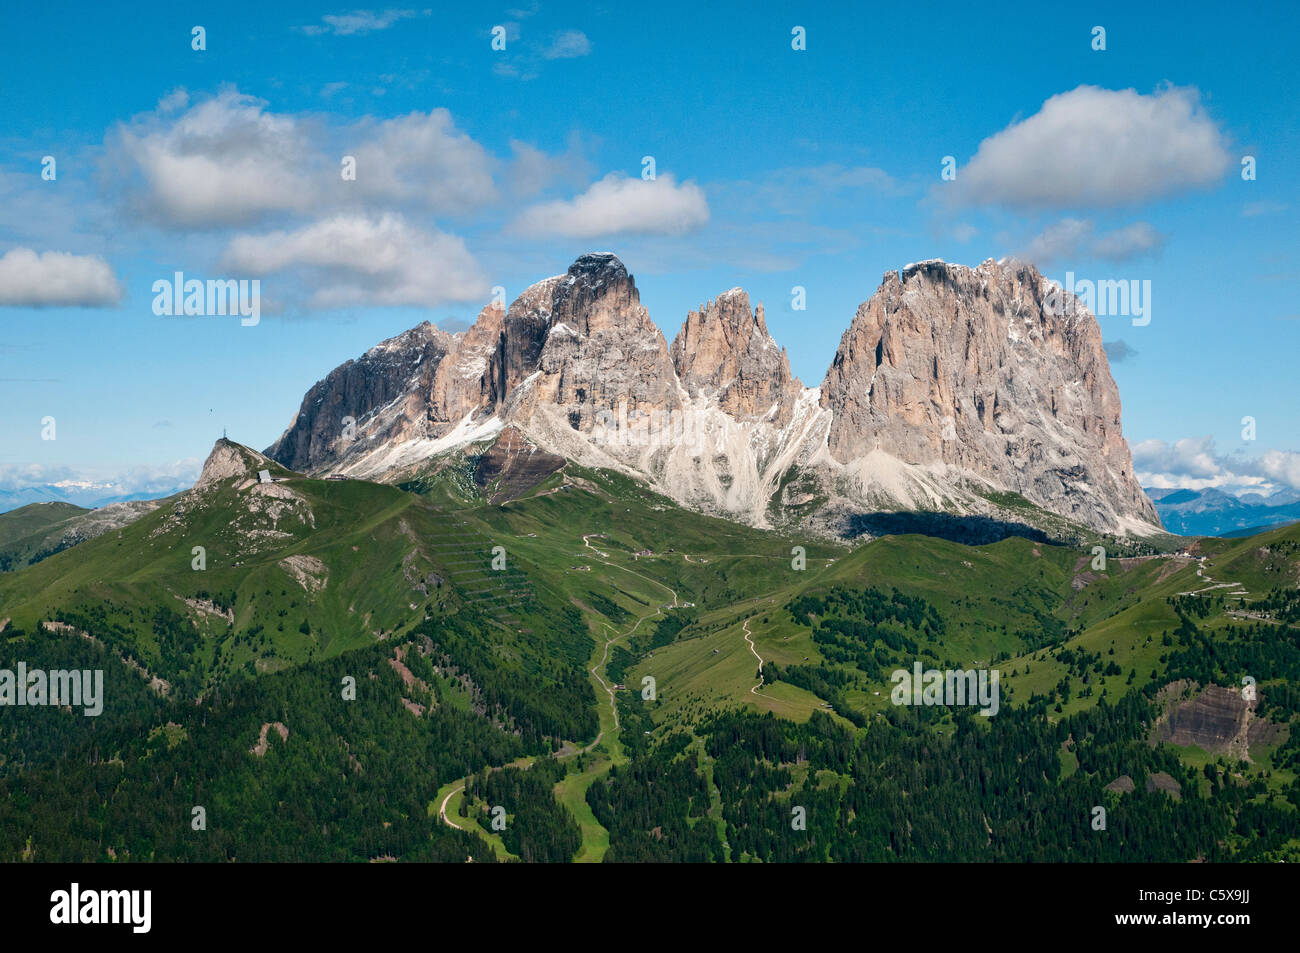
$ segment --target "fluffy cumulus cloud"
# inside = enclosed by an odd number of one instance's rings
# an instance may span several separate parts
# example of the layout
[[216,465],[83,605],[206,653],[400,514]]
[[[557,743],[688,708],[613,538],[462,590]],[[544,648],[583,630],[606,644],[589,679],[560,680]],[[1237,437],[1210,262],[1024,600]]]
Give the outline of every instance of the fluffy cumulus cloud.
[[120,126],[110,135],[107,166],[113,176],[125,169],[126,199],[143,215],[165,225],[194,228],[247,224],[272,211],[305,211],[313,204],[315,193],[310,172],[315,161],[308,131],[295,117],[270,113],[262,100],[228,89],[190,106],[183,91],[174,92],[159,104],[159,109]]
[[1258,473],[1269,479],[1296,489],[1300,489],[1300,453],[1287,451],[1269,450],[1262,454],[1255,464]]
[[93,255],[77,255],[54,251],[40,253],[28,248],[13,248],[0,257],[0,306],[35,307],[58,306],[102,307],[114,305],[122,298],[121,288],[110,267],[101,257]]
[[483,271],[460,238],[434,230],[420,229],[392,213],[377,218],[357,215],[338,215],[291,232],[283,231],[235,237],[225,252],[224,265],[238,275],[262,275],[298,271],[309,273],[315,290],[309,302],[315,307],[328,308],[360,305],[433,307],[452,302],[477,300],[484,296],[489,288]]
[[1283,487],[1300,489],[1300,454],[1292,451],[1269,450],[1253,458],[1222,455],[1216,452],[1214,438],[1206,436],[1181,439],[1172,443],[1156,439],[1142,441],[1132,448],[1135,471],[1143,485],[1158,488],[1184,487],[1199,490],[1213,487],[1231,491],[1259,490],[1268,491]]
[[391,201],[420,203],[437,212],[464,212],[484,205],[498,198],[491,171],[496,162],[483,147],[456,127],[448,110],[438,107],[427,113],[416,112],[402,117],[378,122],[364,120],[348,132],[351,138],[362,143],[351,152],[356,157],[356,190],[367,196]]
[[1195,480],[1211,480],[1223,474],[1224,469],[1215,453],[1214,438],[1206,437],[1186,438],[1170,443],[1156,439],[1143,440],[1132,448],[1135,470],[1185,477]]
[[1122,262],[1158,253],[1163,247],[1166,238],[1147,222],[1136,222],[1122,228],[1100,234],[1091,220],[1066,218],[1046,228],[1026,245],[1016,256],[1040,265],[1070,259],[1099,259],[1111,262]]
[[1223,177],[1232,163],[1224,133],[1202,107],[1198,89],[1167,87],[1148,95],[1132,90],[1110,90],[1086,85],[1049,98],[1038,112],[982,141],[974,157],[940,193],[966,204],[1032,209],[1075,207],[1108,207],[1140,202],[1214,183]]
[[571,200],[560,200],[538,204],[527,209],[513,222],[513,229],[520,234],[534,236],[553,236],[582,239],[618,235],[682,235],[705,225],[709,219],[709,209],[703,190],[693,182],[677,183],[671,174],[664,174],[653,180],[636,179],[612,172]]
[[[504,163],[459,129],[447,109],[438,108],[385,120],[364,117],[354,123],[328,128],[314,117],[271,112],[264,101],[227,88],[216,95],[192,103],[184,89],[168,95],[155,110],[118,127],[110,137],[107,167],[110,182],[125,171],[121,189],[126,203],[150,221],[179,230],[246,226],[278,214],[319,215],[376,203],[411,205],[440,214],[460,214],[481,208],[499,199],[493,175]],[[355,159],[355,178],[345,181],[340,174],[343,154]]]

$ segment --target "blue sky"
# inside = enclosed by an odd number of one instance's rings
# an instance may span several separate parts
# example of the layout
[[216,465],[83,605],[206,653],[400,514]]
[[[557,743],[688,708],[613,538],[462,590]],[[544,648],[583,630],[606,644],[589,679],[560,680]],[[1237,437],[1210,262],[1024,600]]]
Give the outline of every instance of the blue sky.
[[[1293,384],[1300,343],[1300,137],[1293,43],[1299,16],[1291,3],[1133,11],[1125,4],[961,6],[921,15],[915,5],[787,4],[523,5],[357,8],[296,4],[136,4],[128,16],[90,3],[28,5],[0,38],[0,488],[81,476],[165,489],[187,481],[220,433],[265,448],[288,426],[305,390],[339,363],[426,318],[453,331],[466,325],[499,285],[510,297],[589,250],[614,250],[637,278],[643,302],[671,341],[689,309],[738,284],[765,305],[769,328],[806,384],[819,384],[855,311],[890,269],[931,257],[970,264],[1010,255],[1032,258],[1047,276],[1151,281],[1151,323],[1101,317],[1139,474],[1160,485],[1300,488],[1300,392]],[[180,270],[189,278],[261,277],[263,319],[253,328],[235,318],[155,316],[151,284]],[[358,157],[356,182],[340,180],[342,155]],[[807,311],[790,309],[793,286],[806,287]],[[1242,417],[1255,417],[1257,440],[1242,441]],[[956,181],[941,181],[943,156],[955,158]],[[656,181],[642,181],[642,157],[655,157]],[[192,26],[205,27],[206,50],[192,50]],[[1256,179],[1243,181],[1240,160],[1255,156]],[[505,27],[506,50],[492,50],[492,27]],[[55,417],[57,440],[41,440],[44,417]],[[57,178],[42,179],[42,157],[55,157]],[[1094,26],[1106,28],[1106,50],[1092,50]],[[806,50],[792,50],[793,27],[806,29]]]

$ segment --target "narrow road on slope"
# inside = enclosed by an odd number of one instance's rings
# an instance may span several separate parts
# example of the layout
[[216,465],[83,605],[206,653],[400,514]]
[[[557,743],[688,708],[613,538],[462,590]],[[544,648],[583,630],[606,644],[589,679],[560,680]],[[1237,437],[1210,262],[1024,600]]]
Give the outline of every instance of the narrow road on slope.
[[1204,573],[1203,564],[1197,564],[1196,575],[1204,581],[1212,584],[1197,590],[1177,593],[1181,596],[1197,595],[1217,589],[1234,588],[1240,589],[1240,592],[1228,593],[1232,595],[1240,595],[1244,598],[1249,593],[1240,582],[1215,583],[1214,578]]
[[763,686],[764,682],[762,671],[764,661],[757,651],[751,637],[749,626],[750,619],[745,619],[743,625],[743,631],[745,640],[748,644],[751,651],[758,660],[759,664],[759,676],[760,680],[758,684],[751,688],[751,694],[758,695],[758,689]]
[[[633,634],[642,622],[651,617],[662,615],[662,606],[653,613],[640,617],[637,621],[627,632],[620,635],[613,627],[602,621],[601,624],[615,634],[604,642],[601,660],[589,671],[599,682],[608,695],[615,728],[619,727],[618,712],[613,688],[603,679],[599,672],[607,662],[609,649],[612,644]],[[583,749],[584,753],[593,749],[600,741],[603,735],[603,729],[591,744]],[[674,606],[677,599],[674,593]]]
[[[673,601],[667,608],[679,608],[678,597],[674,589],[661,582],[614,563],[610,562],[606,559],[597,559],[596,561],[615,569],[626,572],[652,584],[665,589],[672,594]],[[607,555],[591,546],[588,536],[584,535],[582,538],[585,546],[600,555]]]
[[449,792],[443,800],[439,807],[439,813],[440,819],[455,829],[468,833],[469,831],[457,824],[448,817],[446,812],[448,803],[455,794],[465,790],[465,784],[461,785]]
[[[654,616],[662,616],[664,608],[677,608],[679,604],[678,596],[674,589],[659,581],[604,559],[597,558],[596,561],[614,569],[628,573],[669,592],[672,597],[672,603],[665,607],[661,606],[654,612],[641,617],[626,633],[620,634],[605,622],[599,623],[615,634],[604,642],[601,660],[589,670],[607,694],[616,729],[620,726],[614,690],[601,676],[599,670],[604,667],[608,659],[609,648],[615,642],[632,635],[645,620]],[[590,544],[590,535],[581,536],[586,548],[599,555],[607,555],[596,549]],[[599,743],[603,736],[603,729],[589,745],[583,749],[584,753],[590,751]]]

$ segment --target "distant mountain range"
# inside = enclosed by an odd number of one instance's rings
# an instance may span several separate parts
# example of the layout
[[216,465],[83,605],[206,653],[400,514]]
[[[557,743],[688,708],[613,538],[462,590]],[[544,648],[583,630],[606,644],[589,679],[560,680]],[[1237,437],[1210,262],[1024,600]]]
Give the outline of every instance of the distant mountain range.
[[1213,488],[1204,490],[1147,488],[1146,493],[1153,501],[1163,523],[1170,532],[1185,535],[1223,536],[1230,537],[1251,535],[1264,529],[1300,521],[1300,491],[1284,490],[1268,495],[1253,493],[1235,496]]
[[182,481],[160,490],[123,493],[121,487],[112,483],[72,482],[38,485],[8,489],[0,488],[0,514],[36,503],[67,503],[84,508],[98,508],[115,503],[161,499],[188,487],[188,483]]

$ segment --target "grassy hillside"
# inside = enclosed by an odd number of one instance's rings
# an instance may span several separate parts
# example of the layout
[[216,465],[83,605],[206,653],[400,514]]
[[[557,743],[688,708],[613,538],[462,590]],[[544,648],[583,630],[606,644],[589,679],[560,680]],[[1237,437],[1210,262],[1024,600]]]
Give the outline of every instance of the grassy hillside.
[[[258,829],[287,845],[310,825],[340,824],[347,838],[307,837],[304,856],[332,859],[491,857],[505,860],[1126,859],[1292,859],[1298,846],[1294,679],[1300,678],[1300,526],[1241,540],[1182,541],[1157,554],[1087,537],[1077,545],[1016,537],[976,546],[923,535],[889,535],[855,547],[751,528],[690,512],[623,476],[566,465],[508,503],[488,503],[470,452],[398,486],[308,479],[276,467],[270,485],[248,476],[259,464],[172,499],[139,521],[0,578],[1,662],[90,656],[110,670],[118,701],[101,720],[27,709],[2,725],[9,756],[0,766],[13,833],[3,847],[6,858],[118,854],[214,858],[159,827],[185,817],[193,790],[214,791],[242,813],[222,843],[235,856]],[[892,672],[922,668],[999,670],[1000,714],[983,719],[966,708],[893,705]],[[366,764],[396,731],[407,754],[385,748],[381,773],[405,806],[396,813],[368,809],[345,823],[317,796],[299,813],[265,809],[268,785],[311,791],[337,763],[347,767],[321,790],[354,807],[379,797]],[[48,817],[38,793],[58,773],[101,809],[78,820]],[[300,706],[334,695],[351,674],[360,706],[323,717]],[[1110,839],[1096,838],[1086,819],[1103,802],[1123,824]],[[118,836],[128,817],[156,837],[149,851]],[[162,792],[148,767],[162,757],[179,781]],[[1049,836],[1025,821],[1034,811],[1063,825]],[[1259,697],[1229,705],[1248,675]],[[788,818],[798,807],[811,819],[795,839]],[[1129,795],[1105,790],[1124,777],[1135,786]],[[207,754],[196,759],[187,739],[202,736]]]
[[48,542],[53,530],[90,511],[70,503],[55,502],[34,503],[0,515],[0,572],[12,571],[52,554],[53,546]]

